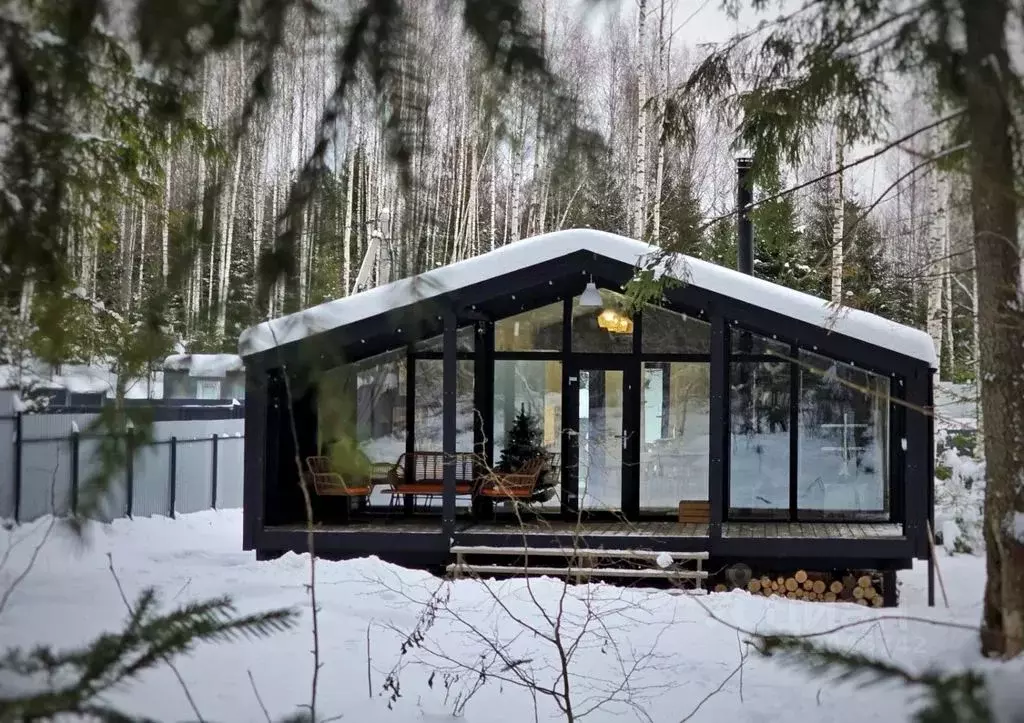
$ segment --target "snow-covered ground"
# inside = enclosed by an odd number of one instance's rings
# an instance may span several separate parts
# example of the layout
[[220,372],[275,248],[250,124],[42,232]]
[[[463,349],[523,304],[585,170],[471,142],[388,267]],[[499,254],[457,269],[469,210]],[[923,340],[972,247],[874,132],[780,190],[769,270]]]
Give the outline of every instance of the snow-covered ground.
[[[176,664],[205,720],[252,721],[264,719],[248,675],[274,718],[293,712],[308,700],[311,665],[307,557],[293,555],[264,563],[241,551],[241,512],[230,510],[197,513],[171,520],[157,517],[92,526],[89,545],[83,549],[56,527],[33,567],[0,614],[0,638],[4,645],[73,645],[120,626],[126,612],[108,568],[108,552],[130,599],[145,586],[157,586],[165,606],[228,593],[244,613],[291,605],[303,611],[303,623],[293,631],[263,640],[204,646]],[[534,721],[534,699],[494,663],[491,643],[502,645],[541,686],[556,683],[557,653],[547,640],[563,585],[550,579],[485,584],[470,580],[445,584],[423,572],[405,570],[374,559],[318,564],[321,645],[320,714],[356,721],[454,721],[453,711],[476,683],[476,675],[444,676],[462,665],[486,665],[488,680],[467,700],[461,721]],[[737,632],[708,613],[745,629],[811,632],[858,620],[872,620],[828,637],[831,642],[913,667],[985,665],[979,658],[976,634],[967,630],[892,619],[894,611],[754,597],[738,591],[695,598],[659,591],[596,585],[570,588],[565,607],[566,635],[571,643],[583,622],[589,630],[571,657],[571,689],[577,713],[596,707],[585,719],[597,721],[676,721],[685,718],[737,668],[741,647]],[[911,691],[891,686],[863,689],[816,678],[751,654],[738,672],[690,720],[904,720],[915,708]],[[941,569],[950,597],[950,608],[926,608],[924,567],[901,574],[903,613],[966,625],[978,623],[983,582],[983,559],[972,556],[943,557]],[[173,673],[164,667],[117,694],[114,702],[131,712],[169,721],[195,717]],[[49,523],[45,518],[10,532],[0,532],[0,555],[14,547],[0,574],[3,590],[24,567]],[[420,647],[401,657],[401,642],[423,618],[425,601],[441,587],[446,599]],[[402,696],[390,706],[381,686],[394,671]],[[559,719],[551,700],[538,694],[539,720]],[[1004,677],[1011,671],[1024,680],[1024,670],[987,664]]]

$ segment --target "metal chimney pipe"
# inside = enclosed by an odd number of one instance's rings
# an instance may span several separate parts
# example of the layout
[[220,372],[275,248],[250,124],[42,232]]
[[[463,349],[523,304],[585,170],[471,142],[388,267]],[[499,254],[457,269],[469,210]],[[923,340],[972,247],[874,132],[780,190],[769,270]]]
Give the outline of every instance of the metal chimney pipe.
[[753,185],[751,175],[753,164],[753,158],[745,154],[737,157],[737,220],[738,234],[737,267],[740,272],[753,276],[754,244],[752,224],[750,217],[750,207],[753,202]]

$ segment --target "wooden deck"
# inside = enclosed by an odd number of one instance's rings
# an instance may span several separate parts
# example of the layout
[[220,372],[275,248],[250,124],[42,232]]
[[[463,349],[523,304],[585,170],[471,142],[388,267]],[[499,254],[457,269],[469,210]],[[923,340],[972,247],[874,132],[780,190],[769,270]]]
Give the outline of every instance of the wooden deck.
[[[456,524],[456,535],[525,535],[568,536],[642,538],[678,538],[699,539],[708,537],[708,525],[660,521],[630,522],[620,521],[575,523],[561,520],[527,521],[520,525],[509,523],[477,523],[462,521]],[[902,539],[904,535],[902,525],[890,523],[792,523],[786,522],[740,523],[723,523],[722,537],[731,539],[768,538],[865,540]],[[420,519],[395,519],[369,522],[358,521],[343,525],[321,525],[316,528],[316,533],[362,533],[437,534],[441,531],[439,521]],[[287,525],[274,528],[291,531],[306,531],[305,525]]]

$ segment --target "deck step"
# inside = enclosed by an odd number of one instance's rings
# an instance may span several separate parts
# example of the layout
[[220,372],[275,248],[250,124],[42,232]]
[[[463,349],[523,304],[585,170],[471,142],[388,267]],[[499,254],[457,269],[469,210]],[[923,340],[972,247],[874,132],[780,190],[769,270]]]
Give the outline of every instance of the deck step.
[[572,548],[538,548],[521,546],[517,547],[467,546],[455,545],[451,547],[451,553],[461,557],[463,555],[503,555],[576,558],[584,557],[595,558],[609,558],[655,560],[665,555],[670,556],[673,561],[701,560],[709,559],[709,552],[662,552],[647,550]]
[[479,565],[454,563],[447,566],[447,572],[456,576],[464,573],[489,574],[540,575],[575,578],[608,577],[705,580],[708,572],[701,570],[681,570],[656,568],[648,569],[635,569],[572,567],[567,568],[502,565]]

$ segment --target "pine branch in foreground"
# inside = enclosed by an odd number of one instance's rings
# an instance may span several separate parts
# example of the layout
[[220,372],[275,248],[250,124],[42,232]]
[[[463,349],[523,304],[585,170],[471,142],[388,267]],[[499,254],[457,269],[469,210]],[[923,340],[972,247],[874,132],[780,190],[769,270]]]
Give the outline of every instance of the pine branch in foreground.
[[153,589],[145,589],[138,597],[121,633],[105,633],[83,647],[57,652],[47,645],[31,649],[9,648],[0,660],[0,721],[40,720],[67,713],[110,721],[145,720],[119,712],[101,698],[116,688],[137,679],[141,674],[178,655],[189,652],[199,643],[232,641],[242,638],[264,638],[293,627],[297,621],[296,611],[289,609],[278,609],[251,615],[238,616],[230,598],[224,597],[183,605],[165,614],[158,613],[158,599]]
[[838,649],[812,642],[805,638],[782,636],[759,636],[754,639],[756,647],[762,654],[776,659],[783,664],[806,669],[817,675],[828,676],[839,682],[856,682],[866,686],[890,682],[919,688],[923,703],[912,718],[919,723],[990,723],[993,719],[989,706],[984,676],[975,671],[947,673],[934,670],[912,673],[891,662],[882,661],[861,653]]

